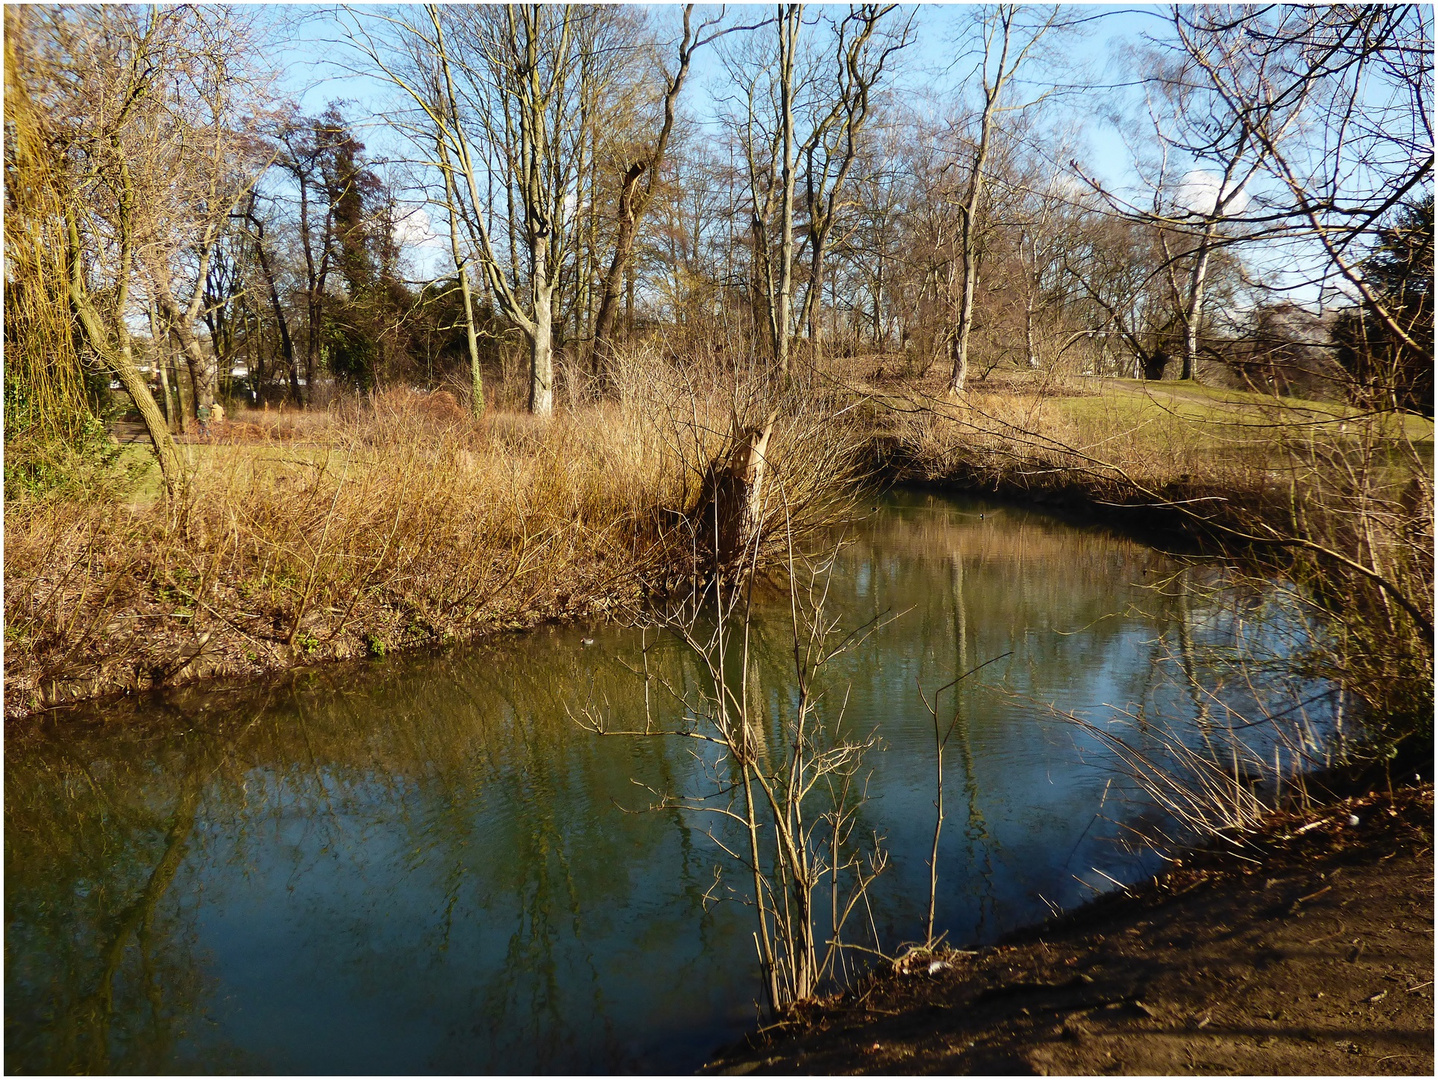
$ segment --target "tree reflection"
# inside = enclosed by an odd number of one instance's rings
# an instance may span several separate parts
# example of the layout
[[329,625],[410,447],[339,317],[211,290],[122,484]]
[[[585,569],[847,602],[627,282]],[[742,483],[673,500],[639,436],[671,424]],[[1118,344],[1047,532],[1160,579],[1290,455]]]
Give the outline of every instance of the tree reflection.
[[[592,702],[636,726],[658,702],[646,702],[637,633],[604,627],[539,631],[445,654],[297,673],[253,689],[186,690],[6,732],[6,1066],[12,1071],[444,1071],[687,1068],[753,1014],[753,950],[742,911],[703,907],[716,856],[700,821],[676,808],[642,814],[650,791],[692,791],[711,763],[658,740],[594,740],[570,720]],[[876,885],[874,920],[885,942],[896,945],[921,929],[933,800],[932,734],[917,693],[1010,649],[1014,654],[959,690],[950,775],[966,821],[943,835],[939,921],[954,942],[992,936],[1077,894],[1070,864],[1089,866],[1122,829],[1094,816],[1111,777],[1096,744],[1042,719],[1048,701],[1095,717],[1105,703],[1168,722],[1255,700],[1218,649],[1256,621],[1249,601],[1220,605],[1195,571],[1180,592],[1138,585],[1171,576],[1174,566],[1144,547],[1013,511],[921,496],[901,498],[841,555],[832,590],[849,626],[907,611],[834,665],[827,678],[835,701],[851,688],[846,724],[884,734],[858,830],[886,835],[894,869]],[[782,619],[759,616],[747,679],[756,754],[777,753],[777,721],[793,704],[791,640]],[[659,645],[648,656],[676,688],[694,687],[698,674],[682,649]],[[1116,810],[1130,822],[1145,811],[1137,804]]]
[[[68,726],[62,739],[17,735],[6,739],[7,1070],[58,1072],[159,1072],[185,1059],[187,1027],[207,989],[194,955],[194,905],[177,885],[196,840],[196,826],[208,780],[224,767],[224,749],[199,736],[174,742],[142,731],[130,745],[134,755],[115,756],[107,732]],[[104,756],[94,755],[96,741],[105,743]]]

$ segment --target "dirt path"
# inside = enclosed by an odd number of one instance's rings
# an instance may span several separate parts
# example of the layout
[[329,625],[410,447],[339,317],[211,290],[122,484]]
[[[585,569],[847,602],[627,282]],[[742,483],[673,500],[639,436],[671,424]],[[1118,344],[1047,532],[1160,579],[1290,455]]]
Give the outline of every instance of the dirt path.
[[[150,444],[149,432],[142,422],[122,419],[111,422],[109,431],[120,445],[139,444],[148,448]],[[170,437],[177,443],[195,444],[204,441],[196,433],[184,434],[172,432]]]
[[1227,852],[1202,852],[1132,896],[1114,895],[991,949],[943,957],[944,966],[930,975],[931,957],[911,957],[908,973],[889,974],[806,1013],[797,1025],[728,1052],[706,1070],[724,1073],[1353,1074],[1433,1074],[1434,1061],[1433,789],[1428,785],[1337,804],[1310,821],[1279,821],[1238,858]]

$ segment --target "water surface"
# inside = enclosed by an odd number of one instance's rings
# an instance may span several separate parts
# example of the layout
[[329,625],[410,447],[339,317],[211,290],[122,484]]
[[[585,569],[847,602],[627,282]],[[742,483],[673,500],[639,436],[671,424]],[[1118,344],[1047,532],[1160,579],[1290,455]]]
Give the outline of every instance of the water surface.
[[[636,630],[597,626],[547,629],[479,647],[300,674],[250,690],[190,691],[161,700],[95,706],[6,733],[6,1067],[8,1071],[379,1073],[689,1071],[753,1022],[759,992],[749,908],[703,900],[725,858],[705,833],[712,823],[678,810],[646,811],[651,791],[693,794],[706,780],[688,745],[673,740],[596,737],[572,719],[588,705],[623,723],[641,724],[645,709]],[[903,493],[863,524],[838,558],[829,606],[848,626],[897,615],[832,666],[830,703],[849,697],[844,723],[881,734],[885,748],[870,755],[862,832],[881,836],[892,861],[874,891],[870,927],[890,953],[922,933],[934,812],[933,725],[920,697],[983,661],[1009,653],[940,699],[946,721],[958,717],[946,757],[946,822],[940,857],[938,923],[953,943],[982,942],[1145,872],[1154,863],[1125,844],[1134,826],[1161,816],[1115,770],[1105,750],[1057,712],[1144,728],[1243,706],[1250,692],[1191,678],[1194,646],[1230,643],[1251,612],[1204,597],[1191,571],[1136,543],[1007,507]],[[791,706],[794,680],[784,605],[772,606],[757,626],[755,691],[770,717]],[[699,669],[676,642],[664,641],[650,658],[677,686],[695,685]],[[650,695],[655,718],[673,721],[674,706]]]

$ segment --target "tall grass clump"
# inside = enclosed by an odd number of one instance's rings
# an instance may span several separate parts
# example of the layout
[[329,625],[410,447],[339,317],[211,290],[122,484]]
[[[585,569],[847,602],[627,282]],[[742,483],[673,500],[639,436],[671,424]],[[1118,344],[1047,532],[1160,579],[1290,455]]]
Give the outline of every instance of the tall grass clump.
[[751,380],[685,371],[660,356],[636,355],[618,397],[563,409],[548,423],[523,414],[490,412],[477,422],[448,394],[399,389],[337,404],[320,416],[254,411],[241,416],[227,439],[193,448],[192,491],[178,514],[158,503],[27,499],[6,508],[7,709],[12,713],[116,689],[136,689],[216,674],[237,674],[457,640],[552,619],[630,609],[696,574],[694,516],[706,473],[751,412],[778,413],[769,464],[801,539],[841,512],[858,475],[860,439],[825,404],[763,391]]

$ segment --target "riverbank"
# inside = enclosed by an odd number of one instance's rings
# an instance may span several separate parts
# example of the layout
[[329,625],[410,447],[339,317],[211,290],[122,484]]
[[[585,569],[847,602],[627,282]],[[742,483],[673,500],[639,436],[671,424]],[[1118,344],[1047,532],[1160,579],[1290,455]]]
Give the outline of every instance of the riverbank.
[[[1358,613],[1339,670],[1319,672],[1343,682],[1383,714],[1431,714],[1431,643],[1399,608],[1408,605],[1431,625],[1432,423],[1412,416],[1358,420],[1335,406],[1201,387],[994,377],[958,400],[942,396],[933,377],[884,378],[851,360],[845,378],[794,387],[776,399],[764,382],[656,378],[671,369],[635,366],[618,400],[576,407],[546,423],[497,410],[476,423],[448,396],[399,390],[331,412],[240,413],[216,441],[183,447],[192,462],[192,490],[178,509],[161,507],[152,464],[129,498],[14,499],[6,503],[5,706],[7,719],[90,698],[224,677],[251,677],[318,663],[442,645],[574,618],[620,614],[694,573],[695,511],[707,472],[725,453],[737,423],[780,414],[767,460],[784,485],[783,514],[800,530],[824,527],[863,471],[873,483],[917,483],[992,497],[1101,522],[1176,550],[1244,551],[1264,575],[1282,571]],[[1351,459],[1390,461],[1355,490]],[[1326,472],[1295,465],[1324,459]],[[1342,553],[1367,552],[1360,567]],[[143,447],[129,449],[143,469]]]
[[[394,1072],[689,1073],[752,1025],[759,988],[752,907],[707,901],[716,865],[725,866],[718,894],[743,899],[749,881],[705,833],[734,844],[711,820],[648,807],[658,794],[701,795],[726,782],[690,739],[597,736],[575,720],[599,716],[681,732],[692,712],[669,693],[703,693],[704,663],[675,637],[600,619],[503,635],[484,644],[414,652],[63,709],[7,728],[7,813],[16,953],[7,1054],[15,1072],[206,1072],[242,1064],[252,1073]],[[893,951],[921,926],[932,834],[932,720],[919,696],[973,663],[1015,650],[972,681],[969,717],[949,745],[949,818],[941,839],[941,878],[960,885],[938,915],[958,936],[1042,919],[1044,902],[1077,903],[1096,873],[1132,874],[1133,860],[1113,845],[1144,813],[1141,801],[1105,799],[1110,772],[1076,757],[1072,730],[1046,704],[1086,712],[1114,700],[1170,702],[1166,722],[1180,725],[1193,709],[1160,689],[1185,685],[1171,654],[1181,628],[1203,626],[1227,608],[1196,593],[1215,573],[1180,566],[1140,543],[991,504],[899,491],[855,525],[827,586],[826,614],[844,627],[863,626],[877,611],[906,612],[833,661],[816,722],[845,713],[841,739],[881,728],[885,748],[864,758],[873,779],[854,845],[879,832],[890,864],[871,897],[878,940],[859,914],[848,939]],[[748,671],[755,698],[772,703],[752,725],[769,771],[780,768],[791,733],[796,675],[787,590],[757,589]],[[111,958],[121,957],[108,1032],[84,1025]],[[1156,587],[1176,573],[1193,587],[1187,602]],[[805,802],[804,820],[822,822],[823,797]],[[124,926],[155,927],[118,947]],[[153,1006],[148,971],[167,973]],[[105,1044],[104,1070],[86,1052]]]
[[[653,431],[653,417],[644,410],[612,403],[561,414],[549,425],[535,425],[513,414],[489,418],[482,426],[456,417],[451,424],[413,417],[402,421],[368,413],[325,424],[306,416],[293,433],[268,433],[194,448],[206,458],[203,471],[197,472],[206,485],[189,507],[189,521],[171,524],[153,503],[44,506],[26,508],[42,524],[78,520],[93,532],[48,533],[7,529],[7,552],[26,544],[24,568],[41,574],[27,591],[24,577],[7,574],[7,610],[33,610],[52,621],[47,657],[64,672],[64,666],[90,664],[123,677],[125,652],[150,649],[163,659],[166,649],[187,648],[213,629],[220,644],[198,651],[203,663],[224,658],[224,651],[249,648],[241,633],[270,643],[276,664],[304,664],[339,658],[340,648],[377,654],[381,650],[417,649],[426,643],[443,644],[435,629],[475,635],[493,634],[518,600],[533,604],[529,609],[536,621],[565,596],[569,603],[618,596],[618,583],[630,582],[635,603],[648,583],[636,566],[664,566],[630,557],[638,549],[621,547],[626,538],[662,535],[662,529],[680,524],[676,493],[701,487],[702,470],[722,452],[731,421],[721,413],[710,412],[695,451],[686,457],[659,452],[672,445],[667,436],[655,438],[660,450],[636,454],[632,448],[645,445],[636,433]],[[617,864],[632,867],[632,853],[640,848],[616,842],[620,833],[599,820],[591,805],[608,805],[618,790],[628,790],[635,778],[633,760],[627,753],[605,778],[565,756],[565,739],[574,738],[573,711],[551,699],[547,727],[532,727],[536,709],[514,694],[516,686],[530,685],[526,697],[551,696],[555,688],[583,687],[590,701],[618,702],[617,686],[631,684],[636,662],[611,667],[616,684],[594,682],[609,633],[621,633],[598,623],[583,632],[573,630],[517,635],[500,645],[514,660],[509,668],[475,657],[461,662],[471,650],[446,650],[412,665],[402,662],[376,665],[377,682],[351,685],[353,668],[343,665],[256,687],[256,707],[233,709],[228,731],[244,733],[245,739],[288,741],[290,749],[284,754],[237,754],[210,721],[197,719],[215,704],[214,682],[156,701],[178,721],[157,723],[177,747],[168,752],[176,785],[161,792],[152,785],[153,762],[159,759],[144,732],[130,731],[129,717],[147,712],[112,704],[74,711],[98,721],[89,725],[101,746],[112,737],[127,737],[134,746],[135,805],[156,818],[145,817],[151,842],[171,834],[177,851],[190,840],[170,828],[176,813],[165,808],[190,806],[221,761],[232,784],[233,804],[265,821],[273,811],[249,800],[255,777],[313,770],[315,803],[304,814],[328,814],[337,775],[352,778],[355,793],[374,798],[372,781],[379,776],[378,791],[399,793],[433,785],[433,798],[423,811],[406,804],[396,816],[399,831],[394,843],[376,843],[368,834],[356,845],[354,880],[367,881],[372,859],[395,870],[386,894],[417,878],[409,860],[386,864],[386,852],[434,850],[409,832],[412,821],[439,822],[446,836],[451,808],[470,806],[505,776],[518,787],[511,809],[499,819],[532,823],[537,833],[515,851],[493,853],[479,860],[455,847],[456,878],[493,882],[492,867],[532,866],[536,881],[545,882],[550,862],[531,853],[563,850],[565,838],[572,838],[574,853],[600,854],[588,881],[575,877],[574,897],[597,897],[605,912],[601,917],[607,927],[615,901],[606,888]],[[915,598],[896,596],[892,586],[898,581],[922,591],[925,615],[909,618],[922,628],[921,639],[894,650],[887,658],[864,656],[856,671],[870,685],[866,715],[881,716],[896,729],[894,684],[908,694],[914,675],[928,673],[931,685],[945,669],[924,668],[924,658],[962,642],[952,670],[968,667],[967,657],[999,656],[1021,638],[1029,649],[1049,648],[1030,636],[1031,627],[1052,631],[1055,651],[1071,657],[1046,685],[1068,686],[1082,681],[1094,691],[1083,700],[1095,705],[1114,701],[1112,670],[1103,657],[1134,656],[1134,641],[1153,645],[1152,664],[1170,661],[1175,686],[1219,698],[1224,674],[1208,664],[1193,634],[1231,610],[1250,626],[1259,609],[1251,605],[1213,605],[1202,598],[1207,575],[1200,567],[1165,567],[1165,575],[1178,568],[1181,580],[1151,581],[1144,567],[1152,562],[1168,562],[1137,543],[1126,543],[1117,560],[1097,544],[1092,547],[1047,544],[1048,523],[1036,522],[1033,529],[1012,530],[1021,514],[983,513],[953,515],[976,519],[964,539],[948,535],[934,522],[894,522],[896,542],[864,571],[862,587],[855,577],[856,594],[878,596],[880,584],[896,610],[909,610]],[[120,803],[93,778],[101,771],[94,763],[109,760],[107,753],[87,750],[81,741],[85,724],[70,724],[70,713],[54,714],[51,723],[10,727],[11,746],[21,741],[15,736],[45,726],[52,739],[30,774],[40,779],[31,789],[31,804],[68,819],[76,816],[69,800],[52,795],[45,786],[55,781],[55,792],[77,783],[94,797],[93,820],[122,829],[126,819],[113,808]],[[1046,952],[1035,953],[1026,969],[1005,954],[952,958],[991,980],[978,986],[971,996],[927,1002],[935,1015],[982,1013],[996,1024],[1030,1024],[1036,1006],[1028,1001],[1003,1012],[1006,990],[994,990],[995,999],[978,997],[1019,971],[1027,973],[1017,991],[1047,993],[1069,981],[1082,944],[1053,964]],[[1211,947],[1214,968],[1261,947],[1238,936],[1255,916],[1251,910],[1224,919],[1226,897],[1200,888],[1173,899],[1184,912],[1171,937],[1178,961],[1216,919],[1218,937],[1202,939]],[[111,852],[123,843],[117,839],[71,844],[83,858],[105,856],[95,867],[81,865],[72,875],[36,874],[35,895],[48,897],[50,889],[66,898],[59,907],[46,898],[45,912],[65,911],[90,896],[91,882],[110,874]],[[530,569],[496,591],[482,614],[450,605],[457,586],[471,587],[478,578],[466,574],[493,573],[496,565],[485,558],[511,559],[530,551]],[[632,987],[609,986],[604,1001],[623,1001],[638,1014],[653,1015],[654,1001],[687,1001],[695,984],[710,991],[718,984],[682,962],[674,966],[676,989],[662,989],[637,1007]],[[1109,966],[1141,963],[1141,953],[1126,951],[1133,920],[1085,945],[1085,972],[1099,984]],[[550,817],[546,802],[532,794],[550,790],[550,777],[561,775],[576,777],[592,800],[582,800],[569,820]],[[888,790],[877,805],[901,824],[887,829],[889,836],[910,831],[915,820],[928,820],[930,789],[925,784],[900,808],[900,795]],[[982,788],[998,783],[988,763],[1014,763],[1015,755],[991,745],[983,758],[971,757],[984,743],[968,744],[971,732],[963,732],[964,746],[955,760],[971,778],[982,777]],[[752,1013],[696,1038],[692,1019],[670,1025],[690,1041],[682,1070],[698,1065],[697,1055],[722,1038],[732,1038]],[[779,432],[776,462],[792,447],[800,447],[786,470],[816,472],[816,458],[799,456],[821,446],[804,438],[804,428]],[[994,901],[1000,908],[1025,913],[1008,919],[1007,925],[1040,917],[1037,889],[1020,881],[1020,889]],[[480,528],[474,523],[515,521],[537,539],[535,547],[506,547],[492,539],[504,533]],[[1080,1023],[1096,1023],[1114,1018],[1103,1009],[1132,996],[1123,986],[1105,982],[1103,995],[1085,999],[1092,1015]],[[1289,762],[1272,766],[1284,776],[1284,792],[1300,755],[1309,761],[1329,748],[1296,739],[1282,746]],[[984,873],[993,873],[992,861],[1000,861],[1028,841],[1026,822],[1008,839],[996,833],[984,842],[993,859]],[[1178,993],[1196,978],[1190,970],[1167,989],[1142,989],[1137,999],[1153,1009],[1155,1001],[1178,1010]],[[644,971],[624,949],[618,959],[595,963],[594,984],[601,978],[622,982],[632,971]],[[1072,805],[1061,804],[1050,815],[1070,824],[1103,802],[1098,786]],[[995,720],[996,710],[984,706],[984,723],[1020,743],[1035,742],[1034,727]],[[626,948],[637,942],[646,957],[675,955],[670,949],[654,946],[646,931],[635,932],[629,924],[614,931]],[[1029,811],[1033,780],[1046,764],[1017,771],[1015,782],[999,785],[1012,791]],[[856,425],[861,450],[882,448],[881,416]],[[1239,776],[1228,782],[1228,753],[1219,754],[1224,806],[1239,809]],[[218,825],[196,825],[200,836],[251,835],[251,828],[222,817]],[[513,1049],[501,1040],[484,1040],[482,1052],[494,1058],[455,1057],[455,1061],[512,1061]],[[521,949],[514,973],[518,979],[542,978],[551,970]],[[1020,479],[1027,468],[1042,474],[1042,459],[1012,459],[1015,482],[1002,490],[1018,499],[1023,494]],[[14,646],[34,640],[22,636],[28,628],[11,616],[7,636],[11,638],[7,681],[16,671]],[[1133,635],[1123,636],[1118,612],[1141,606],[1147,623]],[[957,440],[969,420],[947,415],[934,422],[944,440]],[[486,904],[455,922],[477,933],[493,922]],[[900,994],[879,1007],[896,1013],[904,1007],[903,989],[928,978],[915,975],[895,980]],[[355,942],[367,943],[391,925],[378,911],[363,933],[350,934]],[[530,1038],[530,1030],[507,1021],[495,1030],[522,1032],[525,1045],[549,1046],[549,1030]],[[160,672],[169,685],[202,678],[202,666]],[[937,565],[938,577],[921,579],[896,553]],[[467,816],[461,825],[463,838],[504,830]],[[899,934],[914,934],[915,920],[905,916],[880,944],[894,948]],[[197,729],[212,743],[212,756],[194,757],[189,740]],[[461,957],[467,985],[488,985],[489,973],[477,974],[469,956]],[[1051,701],[1050,695],[1028,696],[1019,702],[1026,719]],[[1310,897],[1330,884],[1329,881],[1308,882],[1284,894],[1285,897]],[[589,941],[577,938],[579,924],[594,925],[590,916],[575,918],[577,956],[596,956]],[[714,956],[749,956],[748,929],[740,933],[738,949],[712,950]],[[125,883],[97,892],[119,904],[136,889]],[[495,895],[530,896],[529,885],[511,889],[507,878],[492,885]],[[451,911],[438,892],[416,905],[417,911]],[[1270,814],[1269,806],[1246,804],[1239,816],[1255,823]],[[929,761],[927,718],[919,718],[919,762]],[[667,771],[649,778],[654,791],[681,787]],[[657,877],[687,890],[692,880],[666,867]],[[592,1019],[597,1015],[587,998],[562,1012]],[[332,716],[332,752],[326,757],[320,715]],[[1040,409],[1082,407],[1085,397],[1039,403]],[[95,918],[97,931],[108,933],[116,910],[105,908]],[[306,972],[282,971],[266,981],[294,985]],[[446,624],[428,616],[415,619],[415,598],[430,606],[422,609],[456,621]],[[1104,581],[1136,589],[1118,600],[1110,589],[1088,588]],[[1403,882],[1384,881],[1372,896],[1400,895]],[[626,518],[614,508],[627,490],[637,511]],[[313,931],[322,939],[333,922],[326,908]],[[293,872],[282,852],[274,880],[288,880]],[[1431,895],[1431,855],[1413,871],[1420,883],[1425,871]],[[1101,628],[1095,645],[1080,641],[1079,628]],[[1066,604],[1057,615],[1041,601],[1056,593]],[[575,1056],[580,1071],[610,1057]],[[937,470],[932,482],[953,483],[961,474]],[[780,702],[788,698],[767,676],[762,684]],[[1276,749],[1268,728],[1259,729],[1262,750]],[[896,664],[918,661],[917,669],[895,679]],[[911,852],[906,861],[911,874],[928,852]],[[1211,993],[1213,1001],[1231,997],[1229,980]],[[912,877],[903,890],[909,899],[925,886]],[[544,664],[545,638],[555,646],[553,667]],[[871,615],[867,602],[847,621],[851,625]],[[1075,1027],[1068,1040],[1059,1031],[1059,1048],[1085,1036]],[[76,981],[80,1001],[92,992],[84,976]],[[742,1002],[753,989],[747,978],[742,991],[725,1000]],[[52,919],[66,935],[75,920],[65,916]],[[903,1059],[888,1059],[878,1067],[908,1070]],[[294,693],[294,686],[313,679],[315,693]],[[36,1008],[44,1007],[47,991],[37,980]],[[588,591],[568,591],[555,586],[578,580]],[[1148,696],[1152,682],[1130,700],[1162,702]],[[1245,761],[1243,787],[1258,784]],[[732,963],[730,973],[748,975],[747,962]],[[279,926],[287,921],[267,914],[259,923]],[[306,955],[284,949],[266,949],[267,955]],[[317,889],[327,894],[332,879],[316,879]],[[224,889],[205,885],[206,896],[223,896]],[[476,713],[493,710],[493,719],[476,723]],[[315,834],[321,851],[329,845],[323,830]],[[406,1071],[413,1058],[400,1058],[395,1071]],[[254,905],[233,900],[235,910],[256,910]],[[1286,662],[1282,674],[1308,672]],[[1067,865],[1058,868],[1058,877],[1070,885]],[[43,546],[50,535],[61,541],[53,550]],[[182,946],[193,939],[181,932],[173,939]],[[226,866],[248,867],[250,863],[220,859]],[[1249,715],[1256,720],[1271,710],[1263,706]],[[555,1001],[547,987],[535,1000]],[[79,772],[57,772],[56,760]],[[308,865],[318,854],[301,857],[295,865]],[[1230,1027],[1250,1018],[1224,1017]],[[653,992],[655,977],[652,971],[643,978]],[[882,999],[872,996],[863,1001],[865,1010]],[[945,969],[934,972],[936,983],[950,975]],[[903,766],[908,776],[928,766]],[[1260,773],[1268,754],[1255,755]],[[1046,882],[1042,896],[1058,897]],[[1361,831],[1353,834],[1356,844],[1366,844]],[[1080,491],[1082,477],[1068,477]],[[414,639],[392,631],[415,631]],[[1147,713],[1150,718],[1164,714],[1163,708]],[[417,955],[406,942],[403,955]],[[1050,1012],[1063,1012],[1064,998]],[[25,792],[14,782],[6,791]],[[1089,1062],[1090,1069],[1106,1067],[1102,1062]],[[711,956],[708,939],[700,953]],[[1083,530],[1097,541],[1099,530]],[[134,843],[140,853],[155,849]],[[1080,980],[1067,989],[1092,985]],[[1193,709],[1202,717],[1203,699]],[[275,542],[289,536],[289,548]],[[1082,860],[1081,866],[1108,864]],[[1057,901],[1075,903],[1074,894]],[[1302,900],[1298,910],[1306,910],[1310,900]],[[649,896],[647,884],[636,895]],[[126,623],[129,613],[143,615]]]
[[1034,506],[1105,525],[1172,550],[1218,556],[1234,573],[1256,582],[1286,579],[1302,593],[1310,635],[1325,642],[1301,659],[1306,673],[1338,683],[1365,703],[1366,736],[1373,744],[1426,758],[1432,753],[1434,477],[1432,420],[1396,411],[1364,411],[1342,403],[1308,401],[1209,386],[1110,379],[1029,378],[1011,373],[991,381],[975,381],[956,399],[925,379],[871,379],[858,385],[874,400],[873,427],[878,469],[898,482],[926,484]]
[[[495,412],[476,422],[446,393],[428,395],[402,389],[326,412],[244,412],[204,443],[185,445],[191,480],[181,505],[161,501],[154,469],[136,446],[141,473],[129,498],[16,498],[5,503],[5,711],[8,720],[83,700],[220,678],[254,677],[308,665],[475,640],[548,622],[618,616],[696,576],[706,543],[700,509],[708,475],[731,446],[740,405],[716,384],[702,392],[653,380],[622,399],[575,408],[545,423],[526,415]],[[828,526],[836,512],[832,502],[851,498],[860,457],[848,423],[830,421],[825,402],[791,402],[775,425],[767,457],[768,473],[785,497],[767,501],[769,516],[782,514],[797,537]],[[766,530],[770,557],[781,548],[784,533],[771,520]]]
[[1425,482],[1431,491],[1433,423],[1420,417],[1395,413],[1359,415],[1341,406],[1203,386],[1113,379],[1034,382],[1019,375],[973,385],[960,400],[945,394],[933,380],[861,382],[855,386],[877,404],[872,423],[875,466],[894,482],[958,490],[1051,510],[1079,519],[1096,520],[1163,543],[1227,553],[1241,546],[1253,553],[1294,547],[1289,542],[1298,530],[1317,542],[1337,542],[1340,524],[1325,503],[1349,496],[1348,458],[1381,458],[1389,467],[1368,478],[1373,498],[1393,498],[1421,518]]
[[723,1052],[703,1071],[725,1074],[939,1073],[944,1074],[1431,1074],[1434,1067],[1433,787],[1431,783],[1337,801],[1305,816],[1275,816],[1237,847],[1218,845],[1194,853],[1143,887],[1113,892],[1085,907],[988,948],[912,957],[844,994],[804,1009],[791,1022]]

